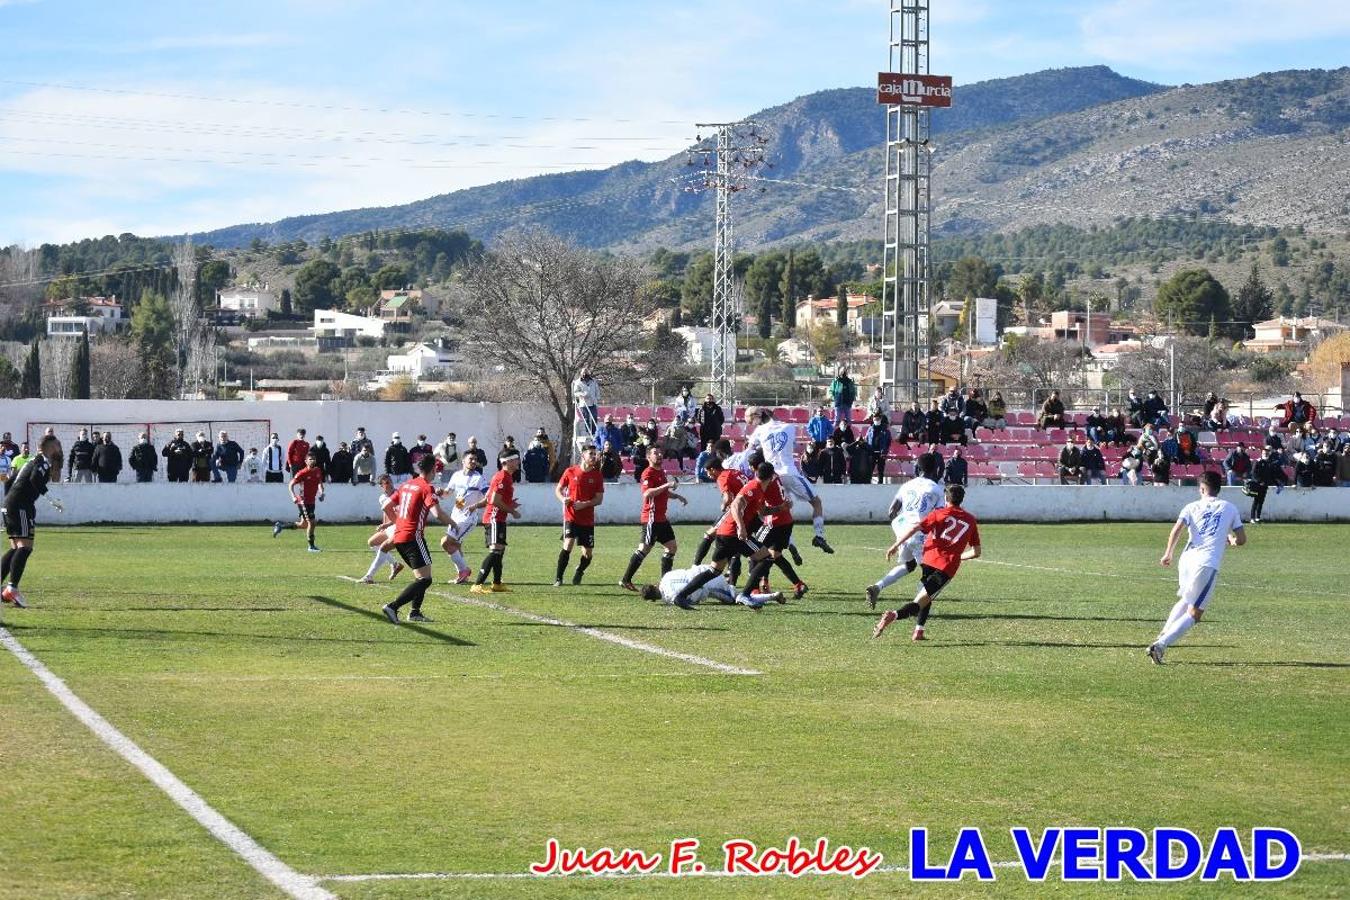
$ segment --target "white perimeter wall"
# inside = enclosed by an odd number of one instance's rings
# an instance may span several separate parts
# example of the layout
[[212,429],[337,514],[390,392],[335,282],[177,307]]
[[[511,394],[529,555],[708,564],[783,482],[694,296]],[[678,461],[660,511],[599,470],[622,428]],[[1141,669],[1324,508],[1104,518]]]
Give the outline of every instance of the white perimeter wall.
[[[40,502],[37,515],[43,525],[107,522],[144,523],[193,522],[260,522],[289,518],[295,512],[284,484],[175,484],[159,481],[147,484],[59,484],[49,492],[66,506],[60,514]],[[965,505],[982,520],[1037,522],[1074,521],[1174,521],[1179,509],[1197,496],[1195,488],[1171,487],[972,485]],[[1350,521],[1350,489],[1320,488],[1269,493],[1264,516],[1274,521]],[[828,522],[882,522],[896,487],[885,485],[829,485],[820,487]],[[326,501],[317,508],[321,521],[359,522],[377,519],[377,498],[374,486],[328,485]],[[672,521],[679,523],[709,523],[716,515],[719,502],[715,486],[705,484],[682,487],[690,501],[687,507],[671,502]],[[607,485],[605,502],[597,511],[601,523],[636,523],[640,495],[635,483]],[[560,511],[550,485],[518,485],[523,523],[559,523]],[[1236,488],[1225,488],[1222,495],[1238,504],[1245,516],[1250,503]],[[795,509],[800,523],[809,520],[810,508],[800,502]]]

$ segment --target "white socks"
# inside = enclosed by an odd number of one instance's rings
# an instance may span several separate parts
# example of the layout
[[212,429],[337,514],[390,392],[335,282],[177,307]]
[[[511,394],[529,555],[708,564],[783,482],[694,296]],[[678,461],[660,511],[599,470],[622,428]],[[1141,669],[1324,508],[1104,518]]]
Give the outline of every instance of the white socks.
[[1167,648],[1189,631],[1196,621],[1190,614],[1186,613],[1178,618],[1170,621],[1157,642],[1162,648]]
[[824,525],[825,521],[823,515],[814,516],[812,520],[815,537],[824,537]]
[[366,574],[365,578],[372,578],[382,565],[391,562],[391,556],[385,551],[381,550],[377,550],[376,555]]
[[903,563],[896,566],[886,573],[875,585],[879,589],[884,589],[898,581],[906,575],[909,571],[908,565]]
[[1164,633],[1180,616],[1188,614],[1189,604],[1184,600],[1178,600],[1172,609],[1162,630]]
[[451,560],[456,564],[459,570],[463,570],[469,568],[462,554],[461,550],[458,549],[450,555]]

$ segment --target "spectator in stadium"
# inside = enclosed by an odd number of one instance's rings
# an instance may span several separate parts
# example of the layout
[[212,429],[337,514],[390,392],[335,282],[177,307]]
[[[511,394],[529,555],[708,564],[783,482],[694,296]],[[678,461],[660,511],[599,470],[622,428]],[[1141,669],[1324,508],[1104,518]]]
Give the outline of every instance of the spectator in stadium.
[[11,461],[10,471],[16,476],[26,463],[33,458],[28,441],[21,441],[19,447],[19,452],[15,455]]
[[622,458],[616,446],[611,444],[606,444],[601,453],[601,473],[606,482],[617,483],[622,474]]
[[965,402],[958,387],[954,385],[943,397],[940,403],[940,409],[945,416],[947,413],[952,412],[959,416],[964,413]]
[[988,416],[988,408],[979,389],[971,389],[965,401],[963,417],[967,431],[973,434],[976,428],[983,426]]
[[633,414],[626,414],[625,422],[621,427],[621,442],[619,448],[624,455],[631,455],[638,443],[640,436],[640,430]]
[[264,450],[264,483],[285,483],[285,473],[286,461],[284,448],[281,447],[278,434],[272,432],[268,446]]
[[846,421],[840,420],[835,422],[835,428],[831,433],[838,446],[846,451],[849,444],[853,443],[854,437],[854,431],[852,425]]
[[1316,468],[1315,466],[1316,450],[1311,451],[1301,448],[1291,454],[1294,465],[1294,482],[1298,487],[1309,488],[1314,486]]
[[1254,464],[1252,476],[1243,491],[1253,498],[1249,519],[1254,523],[1261,523],[1264,503],[1269,487],[1276,486],[1278,493],[1289,481],[1281,462],[1273,448],[1267,446],[1263,451],[1263,456]]
[[698,410],[699,436],[700,441],[706,444],[714,444],[722,437],[725,421],[725,415],[723,409],[716,401],[714,395],[710,392],[705,395],[702,403]]
[[166,459],[166,474],[168,482],[188,482],[192,466],[193,453],[191,444],[186,441],[183,429],[176,429],[172,440],[166,444],[160,454]]
[[95,446],[92,460],[93,466],[98,482],[103,483],[115,483],[123,466],[123,458],[119,447],[113,441],[112,436],[109,432],[104,434],[100,443]]
[[[235,482],[239,468],[242,464],[244,456],[243,450],[238,443],[230,439],[227,432],[223,430],[218,434],[218,442],[214,448],[212,460],[213,466],[217,472],[223,472],[227,481],[231,483]],[[316,443],[316,447],[323,445],[321,437]],[[220,480],[218,474],[216,480]]]
[[1058,390],[1052,390],[1049,396],[1042,405],[1036,426],[1042,430],[1050,428],[1063,428],[1065,424],[1065,407],[1062,401]]
[[940,451],[939,444],[935,442],[930,443],[927,452],[932,456],[932,474],[931,476],[934,481],[941,481],[945,472],[946,466],[946,460]]
[[1144,457],[1144,451],[1137,445],[1128,450],[1122,458],[1120,464],[1119,477],[1122,483],[1137,486],[1141,483],[1141,479]]
[[596,431],[598,422],[598,406],[600,402],[600,386],[587,367],[583,367],[571,386],[572,393],[577,405],[577,415],[584,424],[588,433],[593,435]]
[[55,436],[54,428],[49,426],[45,430],[38,443],[38,452],[47,457],[52,471],[58,479],[64,463],[64,454],[60,440]]
[[549,480],[550,463],[548,450],[540,440],[537,433],[528,446],[522,461],[521,470],[524,474],[524,480],[528,483],[543,483]]
[[649,449],[655,446],[660,447],[660,431],[656,418],[649,418],[646,424],[639,427],[637,440],[634,446],[634,459],[645,458]]
[[1180,445],[1174,434],[1169,433],[1166,428],[1161,428],[1158,433],[1158,447],[1157,452],[1166,458],[1169,463],[1174,463],[1180,460]]
[[1175,436],[1178,446],[1177,460],[1184,465],[1194,465],[1202,463],[1198,441],[1198,435],[1188,427],[1182,427],[1177,430]]
[[870,483],[874,470],[874,455],[863,431],[859,433],[858,437],[847,445],[846,449],[848,458],[849,478],[849,483],[856,484],[865,484]]
[[1118,446],[1124,446],[1129,441],[1127,426],[1128,420],[1124,410],[1118,406],[1113,414],[1106,418],[1105,434],[1108,441]]
[[713,442],[708,441],[703,444],[703,449],[698,455],[694,463],[694,471],[697,483],[715,483],[715,478],[711,477],[706,470],[707,461],[716,456],[713,447]]
[[1145,460],[1149,459],[1159,450],[1159,441],[1158,436],[1154,431],[1153,423],[1146,423],[1140,435],[1135,444],[1135,448],[1141,451],[1141,458]]
[[1319,445],[1313,461],[1314,467],[1314,487],[1334,487],[1337,482],[1337,456],[1335,452],[1334,445],[1331,441],[1324,441]]
[[830,385],[829,394],[834,408],[836,429],[841,422],[851,423],[851,412],[857,396],[857,384],[848,374],[847,367],[841,365],[836,376]]
[[1086,437],[1091,441],[1101,443],[1106,439],[1107,427],[1106,417],[1102,415],[1099,407],[1094,407],[1085,419],[1084,426]]
[[311,446],[309,456],[313,457],[315,461],[314,464],[323,476],[326,482],[328,479],[328,468],[331,462],[331,452],[326,444],[322,435],[316,435],[315,443]]
[[[448,432],[443,440],[434,447],[434,454],[441,471],[446,479],[461,467],[455,432]],[[353,446],[353,453],[357,452],[359,448]]]
[[1070,483],[1083,484],[1082,472],[1083,468],[1081,451],[1075,442],[1071,432],[1066,438],[1065,446],[1061,449],[1058,462],[1059,481],[1062,486]]
[[1094,481],[1102,485],[1106,484],[1105,470],[1106,466],[1104,457],[1097,441],[1089,439],[1080,456],[1084,484],[1092,484]]
[[[506,468],[505,462],[512,459],[521,459],[521,454],[513,436],[507,435],[497,455],[496,464],[499,471]],[[512,474],[513,483],[520,483],[522,479],[521,465],[516,465]],[[582,450],[587,446],[594,446],[593,442],[584,439],[581,444]]]
[[942,478],[946,484],[958,484],[964,486],[968,485],[968,464],[962,448],[958,446],[953,451],[952,458],[946,462]]
[[1278,427],[1276,423],[1272,422],[1263,443],[1263,449],[1269,449],[1274,450],[1278,458],[1283,459],[1284,449],[1284,442],[1278,431]]
[[840,484],[844,482],[847,468],[847,455],[833,434],[827,441],[825,449],[820,453],[820,475],[822,482],[829,484]]
[[306,431],[303,427],[296,430],[296,436],[287,446],[286,456],[288,473],[293,475],[305,467],[305,462],[311,446],[306,438]]
[[869,420],[874,420],[878,414],[882,417],[882,423],[889,428],[890,421],[891,405],[885,397],[882,386],[876,386],[868,401],[866,411]]
[[349,484],[352,482],[354,458],[347,442],[342,441],[330,457],[326,470],[327,477],[333,483]]
[[[371,484],[374,478],[376,467],[376,460],[371,447],[363,446],[353,455],[352,466],[353,473],[352,478],[353,484]],[[271,474],[269,470],[269,481]]]
[[902,414],[899,438],[907,447],[911,441],[922,442],[926,436],[927,426],[927,419],[917,400]]
[[[390,475],[392,481],[395,486],[399,486],[411,478],[412,468],[408,450],[402,442],[398,431],[391,434],[391,440],[384,454],[383,467],[383,473]],[[471,440],[471,446],[475,443]]]
[[1142,428],[1147,420],[1147,413],[1144,399],[1139,396],[1135,389],[1129,389],[1127,402],[1128,416],[1130,424],[1137,428]]
[[1000,392],[996,391],[990,399],[988,405],[985,426],[996,429],[1006,429],[1006,404]]
[[158,469],[158,461],[159,455],[151,442],[147,432],[142,432],[136,445],[129,454],[129,463],[136,476],[136,481],[142,483],[151,482],[155,473]]
[[263,462],[260,456],[257,448],[250,448],[244,459],[242,467],[245,477],[245,483],[261,483]]
[[807,422],[807,432],[812,442],[824,446],[833,430],[826,406],[819,406],[815,415]]
[[1173,460],[1160,447],[1149,460],[1152,482],[1157,486],[1165,486],[1170,483],[1170,470]]
[[826,444],[817,444],[813,442],[809,444],[802,455],[801,468],[802,475],[814,484],[821,478],[821,458]]
[[686,384],[682,386],[678,394],[671,403],[677,419],[683,414],[686,422],[692,424],[696,422],[700,407],[698,401],[692,394],[690,386]]
[[476,436],[470,436],[467,441],[465,455],[475,457],[478,461],[479,467],[482,471],[486,469],[487,456],[484,450],[479,447]]
[[612,414],[605,414],[603,423],[597,435],[597,445],[602,447],[608,443],[617,446],[621,445],[622,441],[622,436],[620,427],[616,423]]
[[872,423],[865,432],[865,439],[871,450],[873,458],[873,473],[876,483],[884,483],[885,469],[888,460],[892,437],[890,429],[884,414],[880,412],[875,412],[872,417]]
[[1166,403],[1156,391],[1150,391],[1143,402],[1144,420],[1152,423],[1158,427],[1170,426],[1169,411]]
[[1207,430],[1216,431],[1228,430],[1230,426],[1229,419],[1229,403],[1227,399],[1221,399],[1205,419],[1204,426]]
[[950,408],[944,413],[941,425],[940,438],[942,443],[957,443],[963,445],[967,443],[966,420],[962,418],[956,410]]
[[1295,392],[1293,398],[1277,406],[1276,410],[1284,413],[1279,427],[1301,426],[1305,424],[1314,424],[1316,419],[1316,410],[1299,392]]
[[430,456],[434,458],[434,450],[428,441],[426,434],[418,434],[417,441],[408,451],[409,455],[409,463],[413,470],[416,471],[417,461],[425,456]]
[[1339,486],[1343,488],[1350,488],[1350,442],[1340,446],[1336,456],[1337,461],[1336,476]]
[[67,480],[76,483],[84,482],[91,483],[95,481],[95,476],[93,468],[93,458],[95,446],[89,437],[88,429],[80,429],[77,439],[71,445],[69,454]]
[[195,483],[206,483],[210,481],[212,461],[214,453],[214,445],[206,436],[204,432],[198,431],[191,445],[191,467],[190,480]]
[[12,461],[14,457],[18,455],[19,451],[19,446],[13,441],[11,432],[7,431],[0,435],[0,454],[6,457]]
[[1244,484],[1252,470],[1252,463],[1244,442],[1239,442],[1235,448],[1225,457],[1222,464],[1225,474],[1227,484],[1231,486]]
[[375,450],[373,442],[368,436],[364,427],[358,427],[354,437],[350,445],[350,450],[354,458],[364,446],[373,455]]
[[925,416],[925,441],[931,444],[941,443],[942,437],[942,430],[943,416],[937,400],[930,401],[930,407]]

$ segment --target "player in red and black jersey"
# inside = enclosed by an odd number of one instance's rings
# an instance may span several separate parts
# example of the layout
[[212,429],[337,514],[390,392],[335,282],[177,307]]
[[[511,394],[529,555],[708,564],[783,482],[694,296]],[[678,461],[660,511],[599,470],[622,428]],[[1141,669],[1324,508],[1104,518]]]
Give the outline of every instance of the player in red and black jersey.
[[604,481],[600,466],[600,453],[593,445],[588,444],[582,448],[580,465],[574,465],[565,470],[555,488],[555,496],[563,505],[563,522],[562,546],[558,557],[554,587],[561,586],[573,547],[580,544],[582,555],[572,579],[573,586],[579,584],[585,571],[592,561],[594,547],[594,509],[603,503]]
[[[737,494],[716,529],[711,565],[703,568],[673,599],[673,604],[687,610],[693,608],[692,598],[699,589],[719,575],[730,561],[741,556],[749,556],[750,564],[747,584],[756,585],[764,577],[772,563],[769,550],[759,545],[750,535],[762,508],[765,486],[775,475],[772,464],[762,462],[756,469],[755,478],[747,482]],[[758,611],[764,602],[754,600],[743,590],[735,601]]]
[[321,502],[324,497],[324,472],[318,466],[314,453],[308,453],[304,459],[304,467],[295,472],[289,484],[289,488],[299,513],[297,521],[292,523],[275,522],[273,526],[273,538],[277,537],[283,530],[305,527],[309,552],[320,552],[315,543],[316,517],[315,513],[316,501]]
[[381,549],[387,551],[391,548],[397,551],[413,574],[414,580],[408,584],[394,601],[384,606],[381,611],[394,625],[399,623],[398,611],[402,606],[411,603],[409,622],[428,622],[421,609],[425,595],[432,583],[432,556],[425,543],[424,530],[428,516],[433,510],[440,524],[449,524],[449,517],[441,507],[437,490],[429,483],[435,468],[435,458],[429,454],[418,459],[415,470],[418,476],[404,482],[395,493],[393,533]]
[[[780,478],[776,475],[765,487],[764,505],[761,511],[762,525],[756,535],[756,541],[770,551],[772,560],[794,586],[794,597],[799,600],[808,590],[807,585],[802,581],[793,567],[784,556],[791,544],[793,525],[792,498],[784,489]],[[766,577],[759,587],[761,593],[770,593]]]
[[900,534],[887,551],[887,558],[893,558],[901,547],[918,532],[926,534],[921,565],[921,586],[914,600],[895,610],[887,610],[875,626],[873,636],[878,637],[893,621],[918,614],[917,624],[913,634],[913,641],[925,640],[924,629],[933,599],[954,578],[962,561],[981,557],[981,549],[977,519],[961,507],[966,491],[962,485],[948,485],[946,489],[947,506],[935,509],[919,522]]
[[[721,497],[721,511],[718,517],[706,531],[698,546],[693,561],[695,565],[701,564],[712,547],[717,528],[728,513],[728,509],[745,482],[745,478],[737,469],[726,467],[720,452],[715,454],[705,462],[705,470],[710,478],[717,484]],[[730,442],[723,442],[726,446],[726,453],[730,454]]]
[[678,547],[674,531],[668,520],[667,507],[670,498],[678,499],[684,506],[689,501],[675,490],[676,482],[663,470],[661,449],[655,446],[648,449],[647,456],[648,463],[639,480],[642,491],[642,505],[640,519],[642,531],[637,547],[631,557],[619,587],[632,591],[638,591],[632,581],[652,547],[659,543],[666,549],[661,560],[661,574],[671,571]]
[[[485,499],[483,523],[488,552],[485,556],[475,584],[470,588],[470,593],[509,592],[509,588],[502,583],[502,564],[507,542],[506,537],[507,517],[520,518],[519,505],[514,499],[514,475],[520,469],[521,458],[518,451],[512,450],[499,457],[498,461],[502,468],[492,476]],[[494,579],[491,587],[486,586],[487,577]]]

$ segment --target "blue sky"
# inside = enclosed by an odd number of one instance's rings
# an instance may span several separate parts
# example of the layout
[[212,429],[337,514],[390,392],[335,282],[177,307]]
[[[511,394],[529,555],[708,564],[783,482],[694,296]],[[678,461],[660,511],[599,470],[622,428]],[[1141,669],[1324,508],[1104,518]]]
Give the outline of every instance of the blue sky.
[[[366,2],[362,0],[240,0],[218,3],[0,1],[0,245],[66,240],[112,233],[169,234],[338,209],[406,202],[484,182],[672,155],[693,139],[693,122],[737,118],[818,89],[871,84],[886,61],[887,0],[689,0],[676,4],[582,0],[567,2]],[[1288,68],[1334,68],[1350,63],[1350,3],[1277,2],[932,0],[932,69],[966,83],[1053,67],[1105,64],[1126,75],[1169,84],[1205,82]]]

